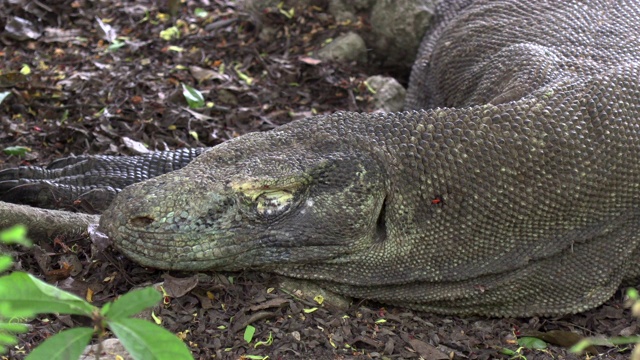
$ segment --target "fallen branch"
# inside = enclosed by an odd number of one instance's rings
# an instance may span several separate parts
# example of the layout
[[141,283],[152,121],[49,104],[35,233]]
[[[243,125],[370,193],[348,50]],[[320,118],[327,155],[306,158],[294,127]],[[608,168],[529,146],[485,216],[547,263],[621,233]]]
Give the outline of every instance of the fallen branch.
[[99,221],[99,215],[92,215],[56,210],[49,210],[32,207],[24,205],[18,205],[4,202],[0,202],[0,230],[18,224],[24,224],[28,229],[28,234],[31,239],[36,241],[40,240],[44,241],[59,235],[76,236],[87,232],[88,225]]

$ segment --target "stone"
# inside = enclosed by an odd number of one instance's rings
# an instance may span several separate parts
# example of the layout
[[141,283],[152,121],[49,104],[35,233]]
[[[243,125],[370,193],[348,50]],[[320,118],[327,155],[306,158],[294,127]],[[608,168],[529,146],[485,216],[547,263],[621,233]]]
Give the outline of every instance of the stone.
[[364,40],[357,34],[353,32],[349,32],[338,37],[318,51],[317,55],[321,60],[345,63],[353,61],[362,62],[360,63],[366,62],[367,50]]
[[368,87],[375,91],[374,96],[375,106],[376,110],[379,110],[387,112],[403,111],[406,92],[405,88],[394,78],[377,75],[369,77],[366,81]]
[[408,67],[414,62],[422,38],[432,21],[435,7],[432,0],[378,0],[373,7],[370,18],[372,30],[371,34],[366,38],[367,42],[380,57],[385,59],[385,65]]
[[[127,352],[122,344],[119,339],[113,338],[102,341],[102,348],[100,353],[99,358],[104,359],[114,359],[119,358],[125,360],[133,360],[133,357]],[[80,360],[94,360],[98,358],[97,354],[96,353],[98,350],[98,345],[90,345],[86,347],[83,353],[80,357]]]

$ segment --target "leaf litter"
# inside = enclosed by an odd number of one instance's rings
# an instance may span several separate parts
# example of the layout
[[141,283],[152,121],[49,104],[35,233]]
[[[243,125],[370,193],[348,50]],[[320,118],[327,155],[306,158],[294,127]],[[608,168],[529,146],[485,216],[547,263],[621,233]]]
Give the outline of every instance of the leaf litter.
[[[372,62],[364,66],[329,64],[310,55],[328,39],[337,38],[342,32],[366,30],[367,22],[339,25],[327,14],[327,1],[301,9],[275,7],[261,17],[273,31],[273,39],[263,40],[253,15],[238,7],[237,1],[173,2],[170,9],[148,0],[135,2],[68,0],[30,8],[25,1],[5,2],[1,52],[0,85],[3,95],[0,104],[0,141],[4,152],[0,159],[0,168],[29,164],[45,164],[64,156],[84,154],[138,154],[146,151],[215,145],[248,132],[268,130],[300,117],[330,113],[338,110],[371,111],[374,104],[364,82],[369,75],[392,74],[406,85],[406,72],[392,72]],[[345,359],[490,359],[524,354],[527,359],[583,359],[550,342],[546,350],[521,349],[517,339],[523,334],[564,339],[597,335],[616,336],[638,326],[622,305],[624,297],[619,293],[602,307],[582,314],[554,318],[496,319],[440,316],[358,300],[347,310],[335,310],[312,300],[298,299],[275,287],[276,276],[260,272],[187,274],[163,272],[140,267],[119,254],[99,250],[83,239],[57,239],[55,244],[40,244],[38,253],[17,251],[20,268],[38,276],[53,278],[62,286],[101,305],[139,285],[165,282],[172,295],[152,311],[171,332],[184,334],[195,359],[286,358]],[[69,317],[49,317],[33,320],[31,332],[20,336],[22,351],[14,349],[11,358],[19,359],[46,338],[79,321]],[[191,108],[183,94],[185,86],[201,95],[203,103]],[[606,359],[627,359],[629,353],[600,347]],[[30,70],[28,76],[19,72],[26,65]]]

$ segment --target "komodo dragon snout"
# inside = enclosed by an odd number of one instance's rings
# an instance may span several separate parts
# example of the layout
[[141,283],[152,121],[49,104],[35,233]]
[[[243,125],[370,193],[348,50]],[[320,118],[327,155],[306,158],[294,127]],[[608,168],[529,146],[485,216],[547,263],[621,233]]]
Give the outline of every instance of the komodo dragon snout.
[[309,142],[299,142],[282,134],[290,132],[285,130],[243,137],[214,148],[183,169],[126,188],[102,217],[101,225],[120,250],[141,264],[157,268],[184,270],[224,269],[229,270],[265,267],[276,268],[281,264],[312,263],[336,259],[360,251],[385,237],[383,202],[385,197],[383,173],[374,161],[365,161],[343,144],[301,151],[300,147],[310,147]]

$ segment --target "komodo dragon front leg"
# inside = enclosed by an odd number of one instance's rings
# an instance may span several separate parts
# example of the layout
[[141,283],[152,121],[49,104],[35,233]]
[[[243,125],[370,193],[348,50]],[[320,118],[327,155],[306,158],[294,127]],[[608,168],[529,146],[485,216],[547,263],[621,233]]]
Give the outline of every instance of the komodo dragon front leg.
[[424,110],[385,114],[340,113],[297,121],[270,132],[246,135],[206,151],[186,167],[125,188],[101,217],[100,227],[123,253],[143,265],[167,269],[196,270],[262,269],[292,277],[314,280],[327,289],[348,295],[440,313],[509,316],[552,315],[583,311],[607,300],[624,280],[639,277],[640,237],[640,76],[639,5],[635,2],[573,1],[551,4],[523,0],[511,1],[444,2],[439,6],[437,24],[426,36],[412,75],[407,108]]

